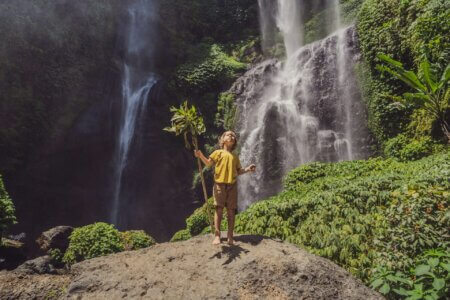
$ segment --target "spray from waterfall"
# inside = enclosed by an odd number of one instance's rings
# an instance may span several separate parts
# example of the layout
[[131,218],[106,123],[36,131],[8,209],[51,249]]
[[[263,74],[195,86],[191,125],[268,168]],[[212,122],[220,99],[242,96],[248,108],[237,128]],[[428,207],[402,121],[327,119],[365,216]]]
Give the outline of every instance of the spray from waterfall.
[[147,99],[150,91],[157,81],[157,77],[152,71],[152,65],[154,29],[151,29],[156,17],[155,10],[155,5],[153,0],[136,0],[128,9],[129,22],[126,43],[126,53],[123,67],[122,86],[122,102],[121,109],[120,126],[116,151],[115,166],[113,200],[110,218],[111,223],[120,226],[124,226],[126,221],[120,217],[122,211],[126,206],[126,195],[123,194],[122,189],[123,177],[125,172],[130,151],[135,134],[136,125],[139,119],[140,114],[145,110],[147,103]]
[[[281,188],[281,180],[286,173],[299,165],[313,161],[336,161],[353,159],[352,135],[353,127],[359,123],[352,121],[356,81],[352,80],[353,57],[350,53],[355,42],[355,36],[349,28],[340,29],[341,25],[338,0],[328,0],[329,9],[333,9],[334,19],[329,30],[334,33],[324,39],[308,45],[303,45],[304,35],[303,22],[301,14],[303,0],[277,0],[277,5],[267,5],[267,1],[259,0],[260,14],[261,28],[269,32],[270,16],[274,14],[275,24],[283,39],[287,57],[283,63],[264,62],[262,70],[273,69],[264,85],[258,83],[261,79],[261,74],[247,74],[243,96],[237,100],[238,110],[241,114],[238,118],[237,130],[241,138],[241,158],[244,164],[256,163],[258,167],[254,175],[240,178],[239,196],[241,200],[240,209],[244,209],[252,203],[277,193]],[[257,93],[255,86],[262,88],[262,92]],[[262,38],[268,37],[267,32]],[[255,68],[258,73],[261,68]]]

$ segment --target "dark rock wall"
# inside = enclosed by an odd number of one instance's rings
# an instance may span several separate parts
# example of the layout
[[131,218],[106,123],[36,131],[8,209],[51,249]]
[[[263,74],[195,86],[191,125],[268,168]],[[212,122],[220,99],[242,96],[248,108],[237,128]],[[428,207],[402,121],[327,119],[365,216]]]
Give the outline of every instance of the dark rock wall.
[[[116,145],[121,94],[121,73],[124,45],[127,1],[84,1],[74,2],[65,0],[51,3],[46,1],[1,3],[0,35],[11,42],[0,47],[0,85],[5,88],[0,98],[0,172],[5,174],[5,185],[15,204],[19,223],[11,228],[11,233],[24,231],[31,243],[42,231],[57,225],[81,226],[99,221],[108,221],[113,189],[114,153]],[[169,106],[178,102],[169,92],[165,80],[161,80],[150,93],[147,108],[138,126],[137,136],[132,147],[130,165],[125,171],[124,186],[127,197],[126,211],[128,222],[122,229],[143,229],[159,241],[169,239],[175,231],[184,226],[184,220],[196,207],[190,190],[193,162],[190,152],[184,151],[182,142],[162,131],[169,121]],[[157,28],[167,35],[155,42],[155,67],[158,73],[166,74],[173,63],[165,50],[170,39],[168,29]],[[19,21],[7,23],[15,17]]]

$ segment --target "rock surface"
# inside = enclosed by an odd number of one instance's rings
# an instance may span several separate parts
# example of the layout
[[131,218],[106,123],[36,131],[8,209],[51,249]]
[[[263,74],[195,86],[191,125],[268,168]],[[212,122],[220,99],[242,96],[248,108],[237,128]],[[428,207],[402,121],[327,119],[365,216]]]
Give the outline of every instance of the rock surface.
[[[152,247],[135,251],[129,251],[85,261],[74,265],[69,274],[52,277],[45,275],[36,276],[20,275],[10,272],[0,273],[0,299],[20,299],[22,295],[35,296],[65,291],[66,295],[56,294],[62,298],[71,299],[119,299],[123,298],[136,299],[365,299],[384,299],[380,295],[370,289],[341,268],[327,260],[310,254],[293,245],[262,237],[244,235],[236,237],[236,243],[233,247],[226,244],[215,246],[211,245],[211,236],[199,236],[183,242],[158,244]],[[28,295],[31,284],[35,289],[35,294]]]
[[58,249],[62,251],[60,252],[64,252],[68,248],[69,242],[69,237],[73,230],[73,227],[69,226],[57,226],[42,233],[36,241],[40,247],[41,250],[46,251],[50,249]]
[[58,272],[55,268],[52,263],[52,260],[50,256],[46,255],[47,256],[42,256],[25,262],[18,267],[14,270],[16,273],[31,274],[55,274]]
[[29,275],[3,271],[0,274],[0,299],[4,300],[17,299],[57,299],[62,297],[65,293],[65,289],[70,282],[72,276],[66,275],[51,275],[47,274],[43,275]]

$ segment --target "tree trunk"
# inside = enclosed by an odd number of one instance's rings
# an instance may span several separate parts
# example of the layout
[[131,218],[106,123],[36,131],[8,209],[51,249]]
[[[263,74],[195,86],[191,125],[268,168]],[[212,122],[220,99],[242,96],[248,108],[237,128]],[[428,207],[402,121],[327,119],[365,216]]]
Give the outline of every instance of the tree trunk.
[[[211,228],[211,232],[213,235],[215,231],[214,224],[214,219],[209,205],[208,204],[208,198],[207,193],[205,180],[203,175],[201,162],[200,158],[197,157],[198,170],[200,174],[202,185],[205,202],[206,207],[206,211],[208,216]],[[197,138],[196,136],[192,136],[193,143],[195,150],[198,150],[198,143]]]

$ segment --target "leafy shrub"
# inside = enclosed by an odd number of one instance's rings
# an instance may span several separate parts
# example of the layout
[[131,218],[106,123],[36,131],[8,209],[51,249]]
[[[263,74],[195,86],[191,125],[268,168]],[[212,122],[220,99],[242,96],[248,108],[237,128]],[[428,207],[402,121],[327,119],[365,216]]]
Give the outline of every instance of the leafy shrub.
[[[311,252],[332,260],[367,282],[371,277],[374,267],[379,264],[391,266],[397,270],[404,271],[411,267],[416,257],[426,250],[443,246],[446,234],[445,230],[450,226],[450,220],[446,214],[448,202],[450,152],[447,151],[415,162],[404,163],[391,159],[370,159],[366,161],[356,161],[324,164],[316,163],[304,166],[292,171],[285,181],[285,189],[281,194],[254,204],[245,211],[237,215],[235,230],[240,233],[251,234],[258,234],[282,239],[305,248]],[[296,183],[292,178],[300,178],[305,181]],[[327,176],[317,176],[324,172]]]
[[433,143],[430,137],[420,137],[419,139],[415,139],[404,147],[401,152],[401,159],[404,161],[412,160],[416,160],[426,156],[430,154],[432,151]]
[[188,229],[182,229],[174,234],[170,241],[170,242],[174,242],[187,240],[191,238],[192,237]]
[[223,50],[222,47],[216,44],[201,43],[192,50],[191,59],[186,63],[178,67],[175,77],[176,77],[175,82],[176,87],[188,94],[193,90],[199,93],[203,93],[212,89],[221,87],[227,82],[232,82],[236,77],[236,73],[245,71],[246,65],[237,61],[232,57],[227,55]]
[[9,226],[14,224],[16,223],[15,210],[14,205],[9,195],[4,186],[4,184],[1,175],[0,176],[0,246],[1,244],[2,238],[2,234]]
[[[193,214],[186,219],[186,229],[180,230],[173,236],[171,241],[175,240],[184,240],[200,234],[211,233],[211,226],[210,226],[206,209],[206,203],[203,206],[195,210]],[[221,226],[221,231],[228,230],[227,212],[224,208],[222,221]],[[212,197],[208,199],[208,204],[214,213],[213,204],[213,199]]]
[[296,190],[295,187],[300,184],[307,184],[320,177],[326,176],[326,169],[327,164],[318,162],[313,162],[315,163],[308,164],[301,168],[298,168],[290,172],[286,177],[284,181],[284,188],[287,190]]
[[[390,193],[390,204],[383,212],[384,217],[383,226],[378,231],[375,239],[373,240],[375,249],[379,249],[377,260],[378,264],[383,265],[396,270],[407,271],[414,263],[414,259],[425,250],[435,247],[443,247],[445,243],[446,229],[449,225],[450,221],[446,213],[448,202],[446,202],[450,195],[448,185],[441,181],[445,178],[440,176],[432,178],[427,178],[422,175],[422,179],[418,181],[407,182],[403,187]],[[434,170],[429,170],[432,172],[440,171],[444,176],[448,170],[443,169],[433,166]]]
[[388,140],[385,144],[384,148],[384,152],[386,156],[395,158],[401,161],[405,161],[416,160],[431,154],[433,147],[433,142],[430,137],[420,137],[416,139],[411,139],[402,134],[400,134],[393,138]]
[[192,236],[197,235],[202,232],[203,229],[209,225],[208,218],[206,213],[203,208],[202,206],[201,208],[197,209],[190,217],[186,219],[187,229]]
[[60,249],[56,248],[52,248],[47,251],[47,254],[51,257],[52,261],[52,263],[56,266],[60,266],[64,264],[63,261],[64,254],[62,253]]
[[391,157],[399,159],[402,157],[401,153],[404,147],[408,144],[409,140],[409,138],[402,134],[400,134],[395,137],[387,141],[384,146],[384,153],[387,157]]
[[70,241],[69,246],[64,255],[63,260],[66,264],[70,265],[83,260],[105,255],[122,251],[124,250],[124,246],[122,242],[121,234],[113,225],[101,222],[100,222],[74,229],[69,238]]
[[129,230],[131,231],[120,232],[121,236],[125,251],[126,250],[135,250],[148,247],[153,245],[156,244],[156,241],[142,230]]
[[439,299],[449,293],[450,271],[450,251],[441,249],[432,249],[425,252],[420,258],[413,268],[406,274],[399,271],[395,272],[384,266],[377,268],[373,276],[371,287],[390,298],[398,298],[398,296],[403,296],[407,299]]
[[213,201],[214,201],[212,197],[211,196],[208,200],[208,204],[204,204],[203,206],[195,210],[194,212],[191,216],[186,219],[186,229],[190,232],[191,236],[194,236],[200,234],[206,227],[210,227],[210,225],[207,210],[207,206],[205,205],[208,205],[212,212],[213,212]]

